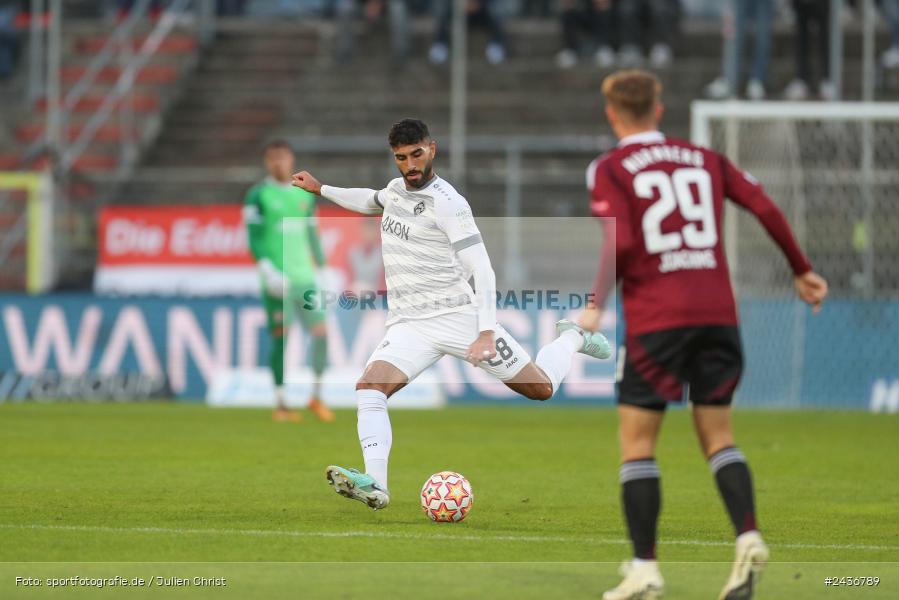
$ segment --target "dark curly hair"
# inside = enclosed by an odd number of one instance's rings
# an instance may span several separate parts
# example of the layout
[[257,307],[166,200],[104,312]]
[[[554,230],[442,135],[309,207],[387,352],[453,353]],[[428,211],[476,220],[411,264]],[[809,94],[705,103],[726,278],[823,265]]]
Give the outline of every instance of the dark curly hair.
[[430,139],[430,135],[428,127],[422,120],[407,118],[393,124],[389,132],[388,139],[389,145],[394,148],[400,146],[414,144],[423,140]]

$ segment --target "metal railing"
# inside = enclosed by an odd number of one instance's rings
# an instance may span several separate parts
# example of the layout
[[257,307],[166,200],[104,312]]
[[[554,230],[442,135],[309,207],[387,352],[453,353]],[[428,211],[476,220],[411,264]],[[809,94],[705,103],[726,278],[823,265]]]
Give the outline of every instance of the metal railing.
[[[134,30],[148,15],[151,0],[137,0],[127,17],[113,29],[100,51],[89,62],[84,73],[63,97],[61,84],[63,0],[32,0],[32,14],[29,45],[30,59],[27,99],[31,104],[45,95],[47,103],[45,136],[28,147],[27,155],[49,154],[58,160],[57,173],[66,173],[94,140],[100,129],[109,121],[117,104],[121,103],[120,120],[122,127],[120,176],[124,176],[136,158],[137,152],[133,132],[134,117],[131,96],[137,76],[177,25],[195,9],[196,14],[193,18],[201,44],[207,44],[215,34],[215,13],[214,0],[173,0],[137,52],[133,51]],[[117,64],[120,72],[113,89],[105,95],[102,104],[90,118],[71,146],[66,148],[68,116],[92,89],[104,69]],[[46,9],[50,15],[49,25],[44,28],[40,17]]]
[[[132,95],[134,84],[139,71],[145,66],[177,24],[179,14],[186,10],[189,0],[175,0],[163,14],[158,23],[144,41],[137,53],[132,55],[132,40],[130,35],[135,23],[147,12],[150,0],[139,0],[131,14],[107,41],[102,51],[91,64],[84,76],[73,88],[62,104],[63,123],[68,112],[75,108],[78,102],[90,88],[103,67],[111,62],[116,52],[121,52],[120,59],[122,70],[112,90],[104,96],[102,104],[89,119],[72,145],[60,154],[60,168],[67,172],[94,140],[99,130],[111,117],[117,104],[121,104],[122,123],[127,126],[134,122]],[[133,165],[137,153],[132,131],[125,129],[120,137],[122,142],[122,156],[119,168],[120,173],[125,172]]]
[[[87,181],[98,189],[96,196],[98,200],[115,187],[110,185],[127,179],[137,162],[140,144],[150,139],[159,128],[159,119],[152,120],[139,131],[132,98],[138,75],[178,25],[187,24],[194,26],[201,46],[211,41],[215,32],[215,0],[173,0],[139,46],[135,48],[136,30],[149,11],[151,0],[137,0],[126,18],[111,31],[102,47],[86,65],[84,72],[66,92],[63,88],[64,28],[64,0],[31,0],[28,82],[26,88],[26,99],[31,106],[44,97],[46,101],[44,134],[27,147],[16,169],[25,169],[37,159],[48,156],[58,205],[57,218],[68,221],[70,216],[83,217],[71,211],[67,196],[68,184]],[[75,164],[95,141],[100,130],[117,115],[120,132],[117,168],[114,177],[87,177],[73,170]],[[95,111],[89,115],[74,140],[68,144],[71,115],[92,90],[108,67],[118,67],[118,77]],[[20,214],[0,239],[0,263],[27,237],[29,223],[26,214]],[[61,255],[69,255],[65,234],[59,240]]]

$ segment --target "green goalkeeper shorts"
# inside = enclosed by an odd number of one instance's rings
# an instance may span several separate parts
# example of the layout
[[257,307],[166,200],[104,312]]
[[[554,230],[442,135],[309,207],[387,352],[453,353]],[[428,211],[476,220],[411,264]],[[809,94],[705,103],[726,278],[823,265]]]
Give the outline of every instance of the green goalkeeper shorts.
[[284,331],[291,325],[294,317],[298,319],[303,328],[307,330],[321,322],[325,322],[326,314],[321,292],[316,285],[313,283],[294,286],[289,295],[284,298],[277,298],[269,295],[263,290],[262,296],[264,308],[266,312],[268,329],[272,335],[283,335]]

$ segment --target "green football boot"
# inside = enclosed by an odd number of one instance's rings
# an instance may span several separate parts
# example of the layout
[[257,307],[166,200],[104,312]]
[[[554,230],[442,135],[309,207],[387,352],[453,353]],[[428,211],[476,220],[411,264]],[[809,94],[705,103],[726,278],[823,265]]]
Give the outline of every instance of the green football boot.
[[334,486],[336,492],[345,497],[357,500],[364,503],[374,510],[379,510],[388,506],[390,499],[389,492],[370,476],[355,469],[347,469],[333,465],[326,468],[326,476],[330,485]]
[[571,330],[578,332],[584,339],[584,343],[579,352],[584,354],[601,360],[610,358],[612,354],[611,345],[605,336],[599,332],[589,332],[584,330],[575,323],[567,319],[562,319],[557,322],[555,327],[558,334]]

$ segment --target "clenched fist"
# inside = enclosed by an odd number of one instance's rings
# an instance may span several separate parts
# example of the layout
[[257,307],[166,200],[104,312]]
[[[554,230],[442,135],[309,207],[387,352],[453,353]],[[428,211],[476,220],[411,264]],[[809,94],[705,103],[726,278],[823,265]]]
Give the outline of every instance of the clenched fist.
[[322,185],[316,178],[306,171],[301,171],[292,175],[292,185],[314,194],[320,194]]

